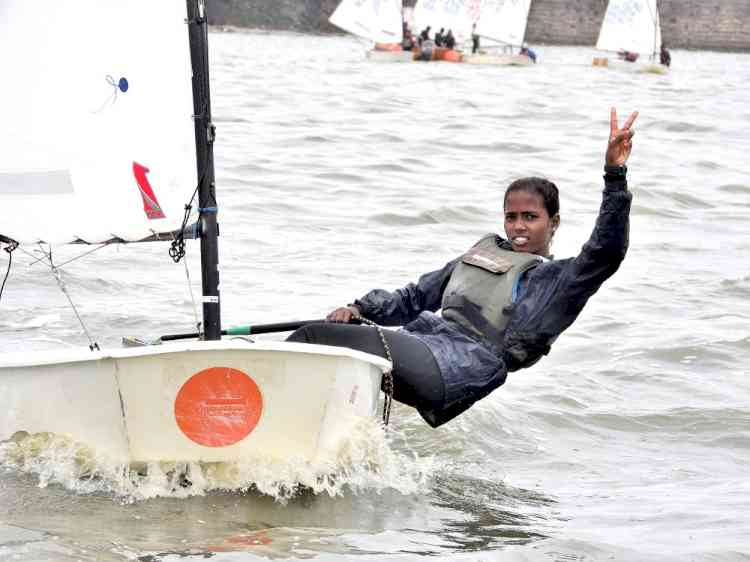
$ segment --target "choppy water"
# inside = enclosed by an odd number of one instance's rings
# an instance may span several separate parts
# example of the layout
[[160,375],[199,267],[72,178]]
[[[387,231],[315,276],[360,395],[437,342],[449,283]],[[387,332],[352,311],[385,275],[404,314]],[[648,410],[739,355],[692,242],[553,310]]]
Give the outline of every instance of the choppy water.
[[[556,182],[562,191],[562,224],[553,249],[558,258],[574,254],[589,235],[598,206],[609,107],[640,111],[629,177],[634,197],[630,251],[624,264],[542,362],[510,377],[508,383],[457,420],[433,431],[408,408],[396,407],[390,435],[371,434],[359,443],[361,458],[376,458],[376,472],[356,471],[332,493],[305,491],[284,503],[247,485],[254,478],[268,484],[251,466],[218,482],[201,481],[189,491],[162,478],[140,485],[107,473],[97,480],[77,478],[76,453],[63,446],[31,459],[25,473],[7,457],[0,475],[0,560],[255,560],[268,559],[369,560],[434,558],[447,560],[750,560],[750,273],[747,216],[750,209],[748,55],[675,51],[669,76],[627,74],[589,67],[592,49],[540,46],[541,64],[533,68],[501,68],[431,64],[388,65],[367,62],[360,45],[351,38],[247,33],[211,35],[212,98],[219,137],[216,154],[220,206],[223,315],[225,325],[316,317],[374,287],[396,288],[453,258],[488,231],[499,229],[502,188],[517,176],[544,175]],[[183,266],[172,265],[163,246],[132,246],[102,250],[63,268],[67,286],[98,343],[115,347],[123,334],[154,335],[190,329],[194,316]],[[39,349],[87,343],[53,277],[19,253],[0,305],[0,349]],[[188,258],[196,295],[199,283],[197,246],[191,246]],[[58,262],[82,252],[75,248],[60,250]]]

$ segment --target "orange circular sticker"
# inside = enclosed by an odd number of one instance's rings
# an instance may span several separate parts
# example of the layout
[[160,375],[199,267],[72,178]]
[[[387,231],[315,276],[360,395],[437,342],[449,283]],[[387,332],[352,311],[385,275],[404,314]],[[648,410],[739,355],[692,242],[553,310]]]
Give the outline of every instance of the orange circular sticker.
[[210,447],[223,447],[237,443],[249,435],[259,422],[263,407],[263,399],[257,384],[244,372],[228,367],[213,367],[201,371],[190,377],[180,389],[175,400],[174,410],[176,422],[183,433],[190,439],[198,444]]

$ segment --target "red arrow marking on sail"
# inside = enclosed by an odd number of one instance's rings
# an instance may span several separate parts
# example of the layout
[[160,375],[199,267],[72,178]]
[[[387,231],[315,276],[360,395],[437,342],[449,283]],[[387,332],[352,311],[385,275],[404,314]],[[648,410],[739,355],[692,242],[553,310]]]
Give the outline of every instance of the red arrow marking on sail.
[[157,219],[166,218],[162,210],[153,191],[146,174],[151,170],[133,161],[133,172],[143,200],[144,207],[144,211],[149,219]]

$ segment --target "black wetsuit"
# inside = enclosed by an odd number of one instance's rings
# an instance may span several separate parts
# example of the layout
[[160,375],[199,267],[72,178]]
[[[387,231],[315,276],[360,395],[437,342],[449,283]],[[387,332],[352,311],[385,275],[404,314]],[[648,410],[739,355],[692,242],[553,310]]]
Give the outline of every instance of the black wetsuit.
[[[548,352],[555,339],[572,324],[588,300],[619,267],[628,247],[629,215],[632,197],[624,179],[614,180],[605,178],[603,198],[594,230],[577,257],[547,261],[526,272],[523,290],[514,301],[512,315],[499,341],[477,338],[456,324],[435,313],[441,306],[443,292],[460,257],[453,260],[440,269],[423,275],[417,282],[392,292],[379,289],[370,292],[354,302],[364,317],[384,326],[404,326],[400,332],[384,330],[389,342],[393,342],[395,398],[417,408],[422,416],[431,426],[436,427],[457,416],[505,382],[508,373],[532,365]],[[384,356],[383,346],[375,329],[370,327],[331,323],[304,327],[290,336],[289,340],[342,346]],[[497,235],[497,242],[502,248],[511,249],[509,242]]]

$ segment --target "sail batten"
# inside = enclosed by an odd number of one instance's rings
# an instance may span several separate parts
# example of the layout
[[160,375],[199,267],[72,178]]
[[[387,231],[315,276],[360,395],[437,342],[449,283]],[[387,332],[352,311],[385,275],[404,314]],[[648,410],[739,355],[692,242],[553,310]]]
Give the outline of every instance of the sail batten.
[[0,173],[0,193],[7,195],[13,194],[21,196],[30,195],[42,195],[66,193],[74,193],[71,177],[69,170],[52,170],[50,171],[33,171],[21,173]]
[[0,4],[0,51],[14,54],[4,58],[4,81],[14,87],[0,89],[0,105],[4,108],[5,134],[0,137],[0,233],[22,242],[70,243],[80,239],[95,243],[118,239],[134,241],[149,237],[154,232],[175,231],[182,223],[184,208],[197,184],[193,135],[191,73],[185,0],[161,0],[155,3],[144,0],[3,0]]

